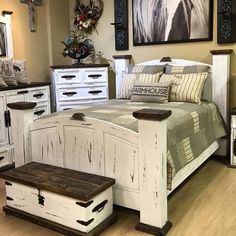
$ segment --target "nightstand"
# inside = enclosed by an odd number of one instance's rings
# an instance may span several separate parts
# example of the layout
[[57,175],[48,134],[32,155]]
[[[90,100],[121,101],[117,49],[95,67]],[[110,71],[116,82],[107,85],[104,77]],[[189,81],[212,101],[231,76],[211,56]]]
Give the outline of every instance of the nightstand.
[[230,113],[231,119],[230,117],[231,121],[231,129],[230,146],[230,164],[231,166],[236,168],[236,107],[235,107],[233,108],[232,108]]

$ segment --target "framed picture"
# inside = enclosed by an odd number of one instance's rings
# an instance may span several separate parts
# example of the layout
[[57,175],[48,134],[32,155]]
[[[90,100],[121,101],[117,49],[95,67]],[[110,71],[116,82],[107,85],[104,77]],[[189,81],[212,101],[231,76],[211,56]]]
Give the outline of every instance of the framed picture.
[[177,0],[173,1],[167,0],[132,0],[133,22],[133,42],[134,46],[155,44],[174,43],[184,42],[207,41],[212,40],[213,0]]
[[0,23],[0,56],[6,56],[7,45],[6,44],[7,40],[6,42],[6,24],[1,22]]

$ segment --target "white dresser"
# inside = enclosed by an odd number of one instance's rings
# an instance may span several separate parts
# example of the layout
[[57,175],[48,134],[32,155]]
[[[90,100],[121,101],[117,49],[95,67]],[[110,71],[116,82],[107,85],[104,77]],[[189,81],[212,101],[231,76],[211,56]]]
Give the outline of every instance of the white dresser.
[[77,65],[51,66],[52,72],[52,111],[61,111],[74,108],[79,108],[82,104],[93,103],[107,100],[109,99],[108,84],[108,70],[109,64],[91,64],[87,65]]
[[8,103],[29,101],[38,103],[34,109],[34,119],[44,115],[49,114],[51,110],[50,106],[50,89],[49,87],[50,83],[32,83],[32,84],[21,86],[17,86],[4,88],[0,88],[0,171],[5,169],[13,165],[14,159],[14,141],[12,136],[11,121],[10,111],[7,106]]

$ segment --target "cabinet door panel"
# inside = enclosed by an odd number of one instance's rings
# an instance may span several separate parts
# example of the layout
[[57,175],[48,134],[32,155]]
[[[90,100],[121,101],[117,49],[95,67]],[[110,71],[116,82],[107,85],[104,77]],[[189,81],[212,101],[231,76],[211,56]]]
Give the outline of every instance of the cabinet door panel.
[[5,94],[0,94],[0,146],[3,146],[8,144],[8,135],[7,128],[5,126],[5,119],[4,114],[6,110],[6,107]]

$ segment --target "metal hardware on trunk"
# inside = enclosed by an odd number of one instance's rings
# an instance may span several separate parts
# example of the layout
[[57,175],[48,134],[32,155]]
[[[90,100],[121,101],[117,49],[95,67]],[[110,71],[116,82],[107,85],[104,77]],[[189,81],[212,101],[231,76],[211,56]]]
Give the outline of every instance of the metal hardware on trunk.
[[77,220],[77,224],[78,223],[84,226],[88,226],[90,224],[94,221],[94,218],[92,218],[92,219],[86,222],[85,221]]
[[108,200],[105,200],[99,204],[95,207],[94,207],[92,211],[93,213],[96,212],[101,212],[104,208],[105,206],[108,202]]
[[13,201],[13,198],[6,196],[6,200],[11,201]]
[[93,202],[93,200],[90,201],[85,203],[83,202],[76,202],[76,204],[84,208],[86,208],[92,204]]
[[40,190],[38,190],[38,204],[42,205],[43,207],[44,205],[44,203],[45,197],[42,196],[40,192]]
[[5,157],[4,156],[0,156],[0,161],[4,160]]
[[5,185],[9,186],[13,186],[11,185],[13,184],[7,181],[5,181]]

